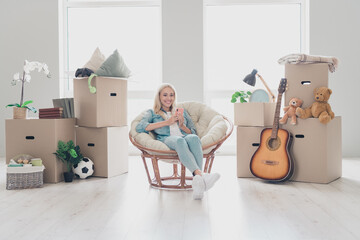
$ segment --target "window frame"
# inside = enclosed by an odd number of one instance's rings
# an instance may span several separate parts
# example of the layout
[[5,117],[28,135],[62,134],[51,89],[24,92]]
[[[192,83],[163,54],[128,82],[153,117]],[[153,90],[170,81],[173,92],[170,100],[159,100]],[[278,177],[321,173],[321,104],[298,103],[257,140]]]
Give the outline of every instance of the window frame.
[[[95,7],[127,7],[131,6],[136,7],[142,7],[151,6],[160,7],[162,13],[161,4],[162,0],[124,1],[105,1],[101,2],[97,1],[71,2],[67,0],[61,0],[59,3],[59,16],[60,33],[59,44],[59,52],[60,64],[59,68],[60,84],[60,97],[72,97],[71,93],[67,92],[68,76],[72,76],[67,72],[68,66],[68,25],[67,14],[68,8]],[[202,9],[203,19],[203,47],[205,47],[206,41],[205,36],[206,6],[242,5],[243,4],[251,5],[262,4],[300,4],[301,14],[300,12],[301,36],[301,53],[309,53],[309,0],[204,0]],[[206,68],[203,68],[203,77],[202,81],[204,82],[203,89],[203,102],[209,105],[211,98],[227,98],[232,95],[233,91],[219,90],[221,91],[210,91],[206,89]],[[153,91],[128,91],[128,99],[153,99],[155,92]],[[229,154],[233,154],[234,146],[222,146],[222,153]],[[206,65],[206,51],[203,51],[203,65]],[[160,74],[161,82],[163,81],[162,76],[163,69],[160,69]],[[160,16],[160,26],[162,26],[162,16]],[[164,56],[160,53],[161,58]],[[163,68],[162,62],[160,67]],[[160,51],[162,51],[162,46],[161,46]],[[161,45],[164,43],[160,42]]]
[[[203,7],[204,39],[203,43],[204,49],[204,55],[203,60],[204,66],[206,66],[206,48],[205,50],[206,42],[206,7],[211,6],[218,6],[241,5],[264,5],[287,4],[300,4],[300,40],[301,44],[300,45],[301,53],[309,54],[309,0],[204,0]],[[235,92],[232,90],[209,90],[207,87],[207,78],[206,67],[204,67],[204,86],[203,90],[204,94],[204,103],[210,106],[211,104],[211,100],[215,98],[228,99]],[[222,153],[226,155],[227,154],[236,154],[236,146],[224,144],[222,147]],[[275,88],[274,92],[278,90]]]
[[[300,32],[301,40],[300,38],[301,44],[301,52],[307,54],[309,53],[309,0],[204,0],[204,25],[206,20],[206,6],[216,6],[239,5],[252,5],[263,4],[261,5],[268,4],[270,5],[275,4],[300,4],[301,13],[300,16],[301,17],[300,21],[301,27]],[[216,97],[218,98],[220,96],[225,98],[229,98],[233,94],[233,90],[210,90],[206,89],[206,78],[207,74],[205,73],[206,68],[204,68],[204,101],[206,104],[210,104],[210,100]],[[206,65],[206,51],[204,48],[204,65]],[[205,37],[205,26],[204,28],[204,35]],[[204,44],[207,39],[204,38]]]
[[[69,90],[68,83],[69,85],[69,76],[74,76],[75,72],[73,71],[68,71],[69,67],[68,32],[68,8],[93,8],[108,7],[106,8],[115,7],[161,7],[161,0],[130,1],[90,1],[78,1],[63,0],[59,2],[59,8],[62,11],[59,15],[59,27],[60,31],[59,36],[59,56],[60,70],[59,74],[60,78],[60,97],[73,97],[73,92]],[[152,99],[154,95],[155,91],[145,91],[143,90],[139,91],[133,90],[135,91],[128,91],[128,99],[134,99],[141,95],[145,99],[151,98]],[[159,69],[161,78],[162,69]],[[161,21],[161,15],[159,20]],[[159,23],[161,27],[161,22]],[[162,55],[160,52],[160,56]]]

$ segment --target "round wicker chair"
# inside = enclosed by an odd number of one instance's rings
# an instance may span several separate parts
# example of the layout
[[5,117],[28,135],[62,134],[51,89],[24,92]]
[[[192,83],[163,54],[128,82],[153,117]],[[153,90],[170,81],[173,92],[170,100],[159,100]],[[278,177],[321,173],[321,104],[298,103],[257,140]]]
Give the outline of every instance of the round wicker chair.
[[[180,161],[176,152],[168,148],[163,142],[156,140],[155,136],[151,131],[150,134],[144,133],[138,133],[135,129],[137,124],[141,121],[144,111],[132,121],[129,136],[131,143],[141,151],[141,155],[147,175],[149,183],[152,187],[171,189],[185,189],[193,187],[187,181],[192,180],[192,176],[186,176],[186,168]],[[231,134],[233,130],[233,126],[232,122],[222,115],[212,109],[201,103],[195,102],[184,102],[178,104],[178,107],[182,107],[187,110],[196,127],[198,136],[200,137],[203,149],[205,161],[204,172],[210,173],[215,156],[216,151]],[[161,176],[159,168],[159,160],[173,164],[172,176]],[[150,174],[149,167],[147,163],[147,159],[151,161],[153,174]],[[182,166],[180,176],[178,170],[178,165]]]

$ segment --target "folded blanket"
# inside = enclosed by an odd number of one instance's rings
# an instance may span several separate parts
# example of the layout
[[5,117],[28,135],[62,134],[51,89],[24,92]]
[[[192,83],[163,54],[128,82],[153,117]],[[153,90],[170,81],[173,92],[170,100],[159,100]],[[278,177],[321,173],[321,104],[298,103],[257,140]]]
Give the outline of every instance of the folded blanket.
[[334,57],[320,56],[309,55],[303,54],[289,54],[279,59],[278,62],[280,64],[302,64],[321,63],[328,63],[330,73],[331,72],[335,72],[338,66],[338,59]]

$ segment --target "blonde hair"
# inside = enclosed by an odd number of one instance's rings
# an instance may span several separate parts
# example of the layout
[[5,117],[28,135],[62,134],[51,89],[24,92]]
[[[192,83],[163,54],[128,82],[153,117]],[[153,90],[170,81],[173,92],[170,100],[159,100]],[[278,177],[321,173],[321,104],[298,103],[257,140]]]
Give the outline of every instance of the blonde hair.
[[170,107],[170,111],[173,113],[174,113],[176,106],[176,91],[173,85],[172,85],[168,83],[164,83],[158,88],[154,101],[154,108],[153,106],[154,113],[159,115],[165,119],[166,119],[166,115],[165,114],[161,109],[162,105],[161,104],[160,98],[160,94],[163,89],[168,88],[172,89],[174,92],[174,101]]

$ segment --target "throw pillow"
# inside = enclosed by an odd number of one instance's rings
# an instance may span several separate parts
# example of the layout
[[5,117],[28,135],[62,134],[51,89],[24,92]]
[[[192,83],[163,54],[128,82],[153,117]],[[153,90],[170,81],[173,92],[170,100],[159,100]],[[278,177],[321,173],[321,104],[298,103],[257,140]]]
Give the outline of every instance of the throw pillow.
[[123,59],[119,53],[118,54],[118,50],[115,50],[112,55],[110,55],[100,67],[100,68],[95,71],[95,72],[98,76],[119,77],[123,77],[128,78],[130,75],[130,71],[126,65],[125,64]]
[[100,48],[99,50],[98,46],[92,55],[89,61],[85,64],[83,68],[87,68],[90,69],[95,72],[95,71],[99,69],[99,67],[103,64],[105,60],[105,56],[101,53]]

